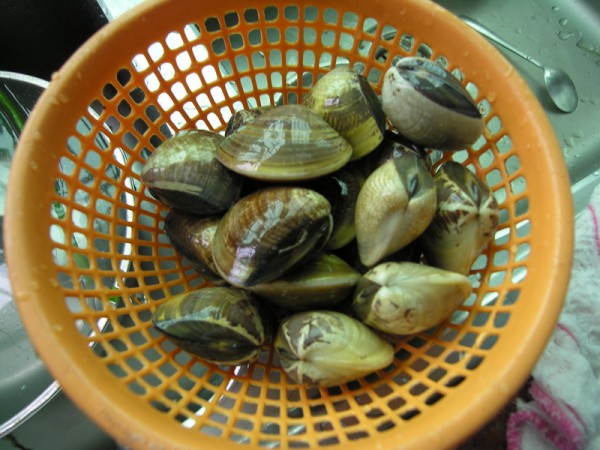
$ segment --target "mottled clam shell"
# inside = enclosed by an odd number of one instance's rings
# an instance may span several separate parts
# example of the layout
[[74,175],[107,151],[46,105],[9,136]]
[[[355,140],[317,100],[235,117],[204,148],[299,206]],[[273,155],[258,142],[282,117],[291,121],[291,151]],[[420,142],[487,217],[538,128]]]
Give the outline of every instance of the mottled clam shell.
[[468,278],[464,275],[421,264],[406,262],[397,263],[387,262],[374,267],[362,277],[356,288],[352,307],[358,318],[371,327],[390,334],[401,335],[413,334],[434,327],[447,318],[471,293],[472,287]]
[[465,148],[473,144],[483,132],[484,124],[480,112],[468,92],[452,74],[436,62],[421,57],[409,57],[401,59],[385,73],[382,88],[382,107],[389,120],[400,133],[414,143],[439,150],[452,150]]
[[218,285],[226,283],[218,273],[213,261],[212,252],[212,242],[220,217],[216,216],[206,217],[198,216],[180,211],[172,208],[164,219],[164,230],[176,251],[189,262],[194,269],[200,273],[205,280]]
[[382,140],[385,127],[385,116],[380,101],[365,77],[346,66],[341,66],[330,70],[317,81],[304,98],[303,103],[319,114],[352,145],[353,149],[352,159],[357,159],[373,151]]
[[210,287],[177,295],[158,306],[153,314],[152,321],[155,327],[180,347],[206,361],[219,364],[234,365],[254,360],[258,355],[262,346],[269,340],[268,319],[263,318],[263,312],[260,308],[260,302],[250,293],[230,287]]
[[318,253],[329,239],[333,224],[330,204],[322,195],[309,189],[298,187],[273,187],[257,191],[241,199],[226,213],[217,228],[213,241],[213,258],[218,271],[224,279],[234,286],[246,287],[274,280]]
[[265,106],[249,109],[243,109],[235,112],[229,120],[226,127],[224,135],[226,137],[243,128],[265,112],[274,107],[275,106]]
[[225,138],[217,151],[217,157],[222,164],[233,171],[251,178],[270,181],[297,181],[315,178],[336,171],[345,165],[352,155],[352,146],[319,115],[303,105],[282,105],[265,112],[238,131]]
[[369,267],[401,249],[417,238],[426,229],[434,215],[436,207],[436,193],[432,176],[423,163],[422,159],[412,154],[406,154],[401,157],[389,160],[373,172],[366,180],[357,200],[355,223],[359,254],[362,264]]
[[471,267],[476,259],[493,238],[499,222],[499,208],[496,200],[486,183],[462,165],[455,162],[446,162],[440,166],[434,177],[437,194],[437,209],[432,221],[420,239],[427,262],[434,266],[464,274],[469,273]]
[[226,211],[239,197],[242,181],[240,177],[223,166],[216,160],[216,150],[224,139],[216,132],[204,130],[186,130],[163,142],[147,160],[141,172],[141,177],[152,195],[165,205],[198,215],[214,215]]
[[326,249],[331,250],[339,249],[355,239],[356,235],[355,222],[355,214],[357,198],[366,178],[358,166],[352,163],[333,173],[309,182],[306,186],[320,193],[327,198],[331,205],[334,224],[332,234],[326,245]]
[[325,308],[333,306],[345,299],[351,294],[361,275],[341,258],[329,253],[321,253],[290,273],[270,282],[253,286],[248,288],[258,296],[284,308],[297,311],[301,310]]
[[425,165],[430,172],[432,171],[432,162],[428,152],[423,146],[414,143],[399,134],[386,129],[383,140],[377,148],[364,159],[363,171],[367,176],[384,163],[391,159],[397,158],[407,153],[411,153],[422,159]]
[[295,314],[282,321],[275,339],[274,345],[284,370],[293,381],[310,386],[334,386],[360,378],[388,366],[394,360],[394,351],[392,345],[356,319],[342,313],[330,311],[309,311]]

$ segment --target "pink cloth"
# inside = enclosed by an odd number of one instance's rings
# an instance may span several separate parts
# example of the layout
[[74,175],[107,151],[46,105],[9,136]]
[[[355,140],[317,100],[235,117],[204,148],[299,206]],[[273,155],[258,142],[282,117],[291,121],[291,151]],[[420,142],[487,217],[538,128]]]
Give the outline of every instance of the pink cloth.
[[517,411],[510,416],[507,426],[507,440],[508,450],[600,450],[600,225],[600,186],[592,194],[589,204],[576,220],[575,245],[575,254],[568,294],[556,328],[546,348],[532,373],[533,379],[530,389],[532,402],[517,401]]

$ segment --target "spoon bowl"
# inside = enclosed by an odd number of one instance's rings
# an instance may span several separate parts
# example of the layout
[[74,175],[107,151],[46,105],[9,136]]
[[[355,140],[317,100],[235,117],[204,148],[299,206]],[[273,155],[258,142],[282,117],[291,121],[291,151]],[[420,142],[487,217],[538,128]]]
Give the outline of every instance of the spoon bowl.
[[545,65],[541,67],[544,71],[544,80],[548,92],[555,105],[561,110],[565,112],[572,112],[577,108],[578,102],[578,98],[574,84],[572,80],[566,72],[561,69],[551,66]]
[[484,25],[471,18],[461,15],[460,18],[469,26],[496,44],[500,45],[540,68],[544,71],[544,80],[547,91],[551,99],[557,108],[564,112],[571,113],[578,107],[578,95],[574,83],[567,73],[561,69],[543,64],[524,52],[518,49],[491,30]]

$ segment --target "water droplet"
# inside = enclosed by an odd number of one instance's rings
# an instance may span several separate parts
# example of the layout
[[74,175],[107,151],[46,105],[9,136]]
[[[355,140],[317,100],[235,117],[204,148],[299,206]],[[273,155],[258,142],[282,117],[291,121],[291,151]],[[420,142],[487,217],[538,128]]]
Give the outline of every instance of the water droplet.
[[568,22],[568,19],[566,18],[562,18],[559,20],[559,24],[563,26],[566,26]]
[[592,42],[584,38],[582,38],[577,42],[576,46],[581,49],[591,54],[600,56],[600,48]]
[[597,177],[598,176],[600,176],[600,171],[595,171],[594,170],[593,175]]
[[58,98],[61,103],[65,104],[69,102],[69,96],[63,93],[59,93],[61,94],[58,94]]
[[38,170],[39,166],[37,162],[33,161],[32,160],[29,164],[30,168],[33,170]]
[[563,139],[568,148],[572,148],[576,145],[575,144],[572,136],[568,136],[570,137],[566,137]]
[[57,332],[62,332],[63,330],[63,326],[59,324],[53,324],[52,327],[53,330]]
[[556,6],[552,6],[552,10],[554,11],[558,11],[560,9],[559,7],[555,5]]
[[16,291],[14,292],[14,296],[21,302],[27,301],[29,298],[29,292],[25,290],[19,290],[21,291]]
[[562,40],[567,40],[572,38],[576,36],[577,34],[577,32],[573,31],[561,31],[558,33],[558,37]]

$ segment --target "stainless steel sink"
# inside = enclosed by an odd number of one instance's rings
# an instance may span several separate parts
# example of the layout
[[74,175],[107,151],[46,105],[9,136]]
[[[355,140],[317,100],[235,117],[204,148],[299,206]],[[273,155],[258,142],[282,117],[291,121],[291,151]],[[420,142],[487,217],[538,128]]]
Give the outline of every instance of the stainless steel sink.
[[570,174],[576,213],[585,207],[592,189],[600,182],[600,2],[596,0],[507,0],[500,2],[489,0],[468,1],[460,0],[435,0],[438,4],[458,15],[465,15],[476,19],[537,60],[560,67],[567,71],[573,80],[580,98],[579,107],[572,113],[563,113],[553,105],[545,90],[542,70],[501,47],[497,47],[523,76],[547,113],[561,146]]
[[[456,14],[469,16],[484,24],[536,59],[564,68],[573,79],[580,97],[580,104],[574,113],[562,113],[552,104],[545,91],[541,70],[502,48],[498,48],[523,76],[547,113],[561,145],[572,183],[576,211],[583,209],[593,188],[600,182],[600,0],[505,0],[501,2],[492,0],[434,0],[439,4]],[[144,0],[97,0],[109,19],[113,19],[127,9]],[[0,448],[8,448],[9,443],[0,441]],[[22,434],[36,434],[23,428]],[[52,424],[45,418],[39,420]]]

